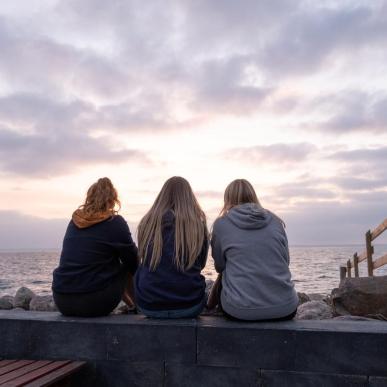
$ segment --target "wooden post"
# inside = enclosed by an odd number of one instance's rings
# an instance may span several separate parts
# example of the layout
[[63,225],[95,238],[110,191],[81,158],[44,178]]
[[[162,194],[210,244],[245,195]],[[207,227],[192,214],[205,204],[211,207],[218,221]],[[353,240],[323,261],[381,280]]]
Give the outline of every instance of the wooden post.
[[373,247],[371,243],[371,232],[372,231],[368,230],[365,236],[366,242],[367,261],[368,271],[368,276],[373,276],[373,260],[372,262]]
[[359,277],[359,272],[358,261],[358,257],[357,252],[356,252],[353,257],[354,267],[354,271],[355,277]]
[[350,279],[351,275],[351,262],[349,259],[347,262],[347,268],[348,276]]
[[340,266],[340,281],[344,279],[345,279],[346,275],[347,268],[344,266]]

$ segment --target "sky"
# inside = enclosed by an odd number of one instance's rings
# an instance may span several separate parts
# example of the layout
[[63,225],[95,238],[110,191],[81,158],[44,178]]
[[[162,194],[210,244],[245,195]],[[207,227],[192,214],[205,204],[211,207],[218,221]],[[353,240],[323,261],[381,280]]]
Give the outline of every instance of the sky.
[[121,212],[134,234],[137,223],[149,208],[167,178],[178,174],[188,179],[211,224],[221,210],[225,186],[236,178],[246,178],[252,183],[263,206],[275,212],[285,221],[290,244],[337,244],[364,243],[364,232],[375,227],[387,217],[387,1],[231,0],[208,1],[198,0],[112,1],[94,0],[7,0],[0,3],[0,249],[59,247],[72,212],[83,202],[88,187],[100,177],[109,176],[117,188],[122,202]]

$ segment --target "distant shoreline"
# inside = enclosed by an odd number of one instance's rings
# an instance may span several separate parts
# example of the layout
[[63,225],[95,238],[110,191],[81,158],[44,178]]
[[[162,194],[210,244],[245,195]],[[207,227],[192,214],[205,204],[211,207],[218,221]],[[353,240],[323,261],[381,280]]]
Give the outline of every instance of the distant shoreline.
[[[0,252],[29,252],[50,251],[56,251],[61,249],[61,247],[33,247],[29,248],[0,248]],[[289,246],[290,248],[295,247],[317,247],[321,248],[328,247],[364,247],[364,243],[359,243],[355,244],[350,243],[346,244],[290,244]],[[374,246],[387,246],[387,242],[383,243],[375,243]]]

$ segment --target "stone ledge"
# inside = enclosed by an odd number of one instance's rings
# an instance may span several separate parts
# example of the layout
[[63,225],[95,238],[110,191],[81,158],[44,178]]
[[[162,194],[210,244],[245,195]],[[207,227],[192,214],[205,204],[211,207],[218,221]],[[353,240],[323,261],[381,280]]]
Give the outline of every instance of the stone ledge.
[[271,323],[248,323],[229,321],[219,317],[202,317],[198,319],[164,320],[154,320],[135,315],[118,315],[99,318],[70,318],[51,312],[0,311],[0,358],[60,359],[86,360],[89,364],[91,385],[99,385],[98,380],[111,381],[112,385],[130,385],[136,379],[136,385],[155,385],[176,386],[186,377],[213,386],[214,380],[222,381],[222,386],[233,385],[232,381],[239,380],[243,386],[258,383],[274,385],[282,380],[293,380],[298,385],[340,385],[379,385],[387,380],[387,323],[376,321],[334,321],[330,320],[308,321],[295,321]]

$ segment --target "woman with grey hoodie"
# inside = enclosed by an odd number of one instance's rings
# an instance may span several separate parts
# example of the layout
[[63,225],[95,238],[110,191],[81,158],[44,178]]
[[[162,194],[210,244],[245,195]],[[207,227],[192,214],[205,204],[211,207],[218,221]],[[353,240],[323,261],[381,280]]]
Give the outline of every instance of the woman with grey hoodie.
[[223,210],[213,226],[211,245],[216,271],[220,274],[213,288],[208,301],[208,309],[214,307],[219,301],[224,312],[231,317],[242,320],[283,320],[292,319],[296,314],[298,302],[298,297],[293,285],[289,268],[289,254],[287,238],[282,220],[275,215],[261,206],[252,185],[246,180],[238,179],[229,184],[225,192]]

